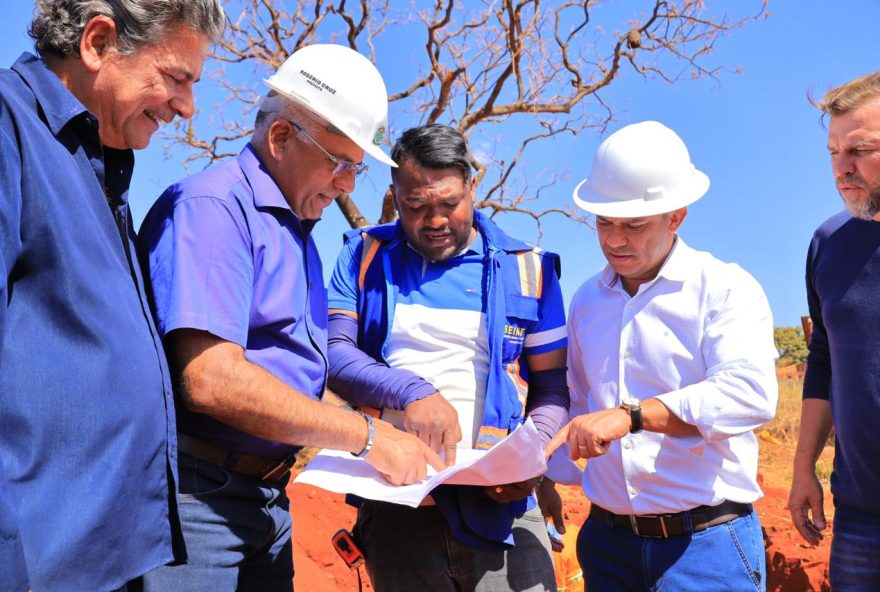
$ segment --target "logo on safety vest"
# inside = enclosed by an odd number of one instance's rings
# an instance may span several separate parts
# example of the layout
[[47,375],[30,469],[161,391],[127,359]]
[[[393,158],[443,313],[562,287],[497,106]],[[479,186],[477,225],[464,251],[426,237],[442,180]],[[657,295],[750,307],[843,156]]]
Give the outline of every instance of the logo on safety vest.
[[508,340],[514,344],[518,345],[523,343],[526,331],[526,327],[519,327],[515,325],[505,324],[504,331],[504,339]]

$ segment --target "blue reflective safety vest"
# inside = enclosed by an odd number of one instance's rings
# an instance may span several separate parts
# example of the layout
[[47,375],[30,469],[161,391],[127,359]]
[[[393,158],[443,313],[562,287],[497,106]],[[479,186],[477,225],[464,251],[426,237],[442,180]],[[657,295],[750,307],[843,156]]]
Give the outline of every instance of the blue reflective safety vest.
[[[537,322],[544,283],[559,278],[560,264],[558,255],[544,251],[509,236],[480,211],[474,211],[474,223],[484,242],[486,257],[483,282],[487,305],[486,315],[489,358],[489,372],[486,384],[484,413],[474,447],[480,449],[490,448],[523,422],[528,391],[528,371],[520,362],[524,342],[523,338]],[[356,258],[360,250],[357,312],[359,321],[358,347],[374,358],[387,363],[386,353],[398,292],[394,277],[403,260],[400,254],[407,247],[405,234],[399,222],[346,232],[345,241],[356,241],[352,245]],[[534,497],[508,504],[498,504],[482,493],[482,488],[442,486],[433,491],[432,495],[457,538],[470,546],[486,549],[498,549],[499,543],[512,544],[511,526],[513,518],[535,506]]]

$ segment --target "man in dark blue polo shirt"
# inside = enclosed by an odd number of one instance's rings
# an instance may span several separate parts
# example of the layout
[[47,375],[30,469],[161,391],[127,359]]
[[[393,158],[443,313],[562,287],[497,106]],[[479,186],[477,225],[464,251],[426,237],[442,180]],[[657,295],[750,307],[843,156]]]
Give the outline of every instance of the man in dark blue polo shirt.
[[823,491],[816,474],[816,464],[833,426],[836,430],[834,462],[831,484],[835,507],[829,569],[830,586],[836,592],[880,590],[880,439],[876,438],[880,415],[880,309],[877,304],[880,291],[880,71],[829,90],[817,107],[829,117],[827,142],[833,175],[846,209],[824,222],[814,234],[808,253],[806,278],[808,303],[813,326],[803,390],[801,422],[788,507],[797,530],[810,544],[818,544],[827,525],[823,505]]
[[171,387],[161,343],[150,316],[134,248],[127,194],[133,166],[133,149],[144,148],[161,123],[193,115],[192,85],[200,74],[210,42],[221,36],[225,18],[218,0],[169,0],[165,2],[44,0],[39,2],[30,31],[40,58],[25,52],[10,70],[0,69],[0,590],[109,590],[123,588],[147,571],[174,560],[173,533],[178,527],[174,504],[176,453]]

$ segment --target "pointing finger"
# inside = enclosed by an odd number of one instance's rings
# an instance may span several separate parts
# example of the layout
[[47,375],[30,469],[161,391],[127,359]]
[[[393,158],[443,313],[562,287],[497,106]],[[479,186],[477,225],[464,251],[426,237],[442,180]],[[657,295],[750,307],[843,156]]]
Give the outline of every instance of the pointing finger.
[[559,447],[567,441],[570,423],[564,427],[552,438],[545,447],[544,452],[545,458],[549,458]]

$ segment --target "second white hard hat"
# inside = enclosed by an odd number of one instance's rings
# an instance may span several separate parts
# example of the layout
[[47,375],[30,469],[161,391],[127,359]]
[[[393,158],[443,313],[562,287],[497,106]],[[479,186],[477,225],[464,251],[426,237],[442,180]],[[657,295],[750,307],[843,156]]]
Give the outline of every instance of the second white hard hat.
[[388,108],[387,91],[381,75],[369,59],[348,47],[332,44],[314,44],[300,49],[292,54],[265,83],[273,90],[311,111],[340,130],[368,154],[379,161],[392,166],[396,166],[392,159],[379,147],[387,129],[387,114]]
[[709,178],[692,164],[687,147],[674,131],[655,121],[647,121],[626,126],[602,141],[593,160],[590,175],[574,189],[573,198],[579,207],[597,216],[620,218],[635,218],[667,213],[690,205],[704,195],[710,186]]

